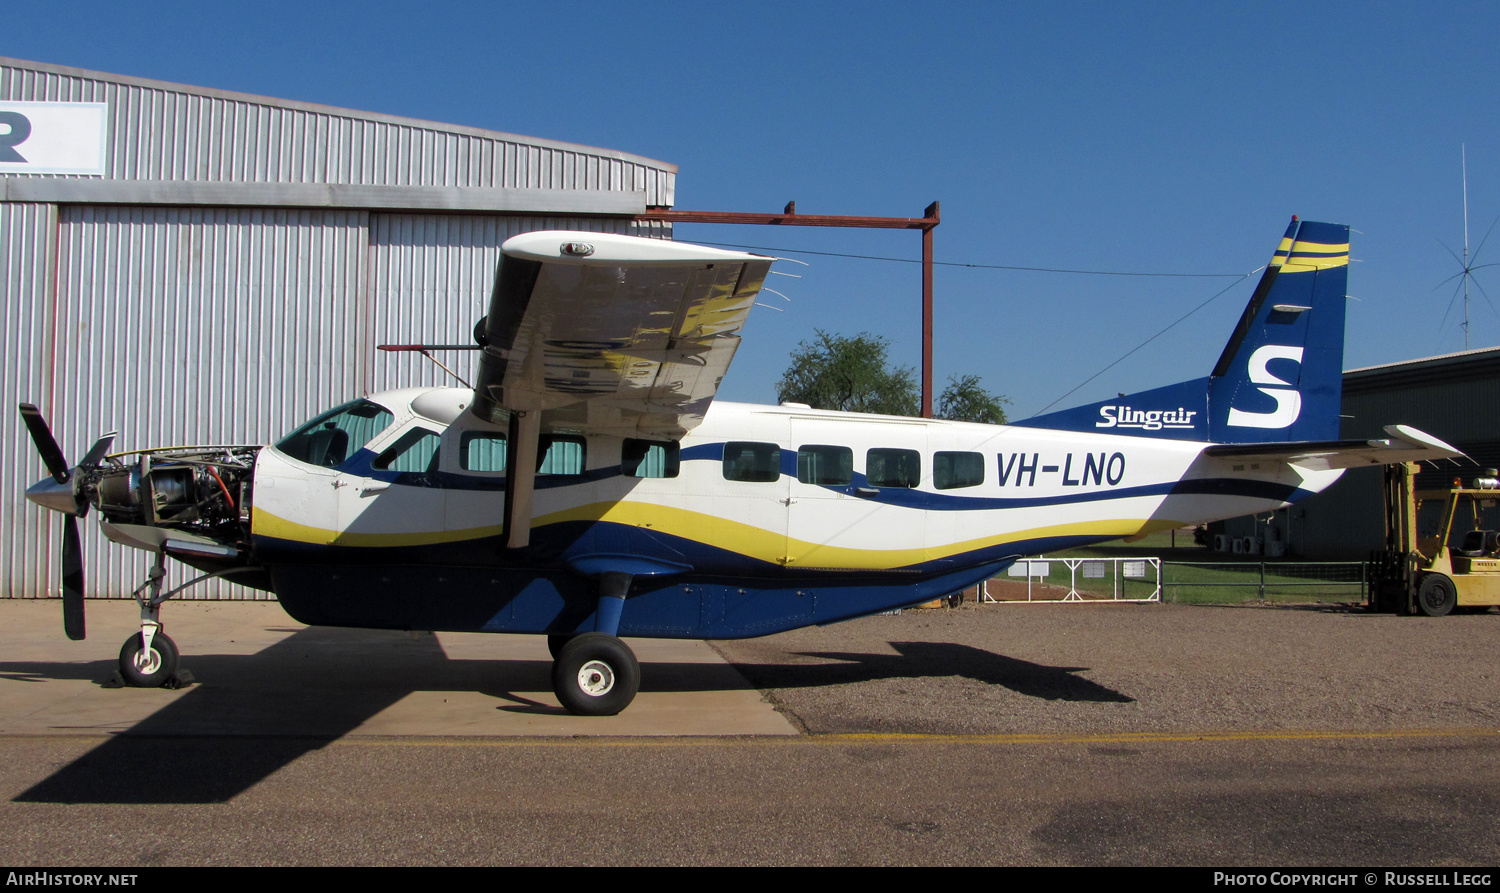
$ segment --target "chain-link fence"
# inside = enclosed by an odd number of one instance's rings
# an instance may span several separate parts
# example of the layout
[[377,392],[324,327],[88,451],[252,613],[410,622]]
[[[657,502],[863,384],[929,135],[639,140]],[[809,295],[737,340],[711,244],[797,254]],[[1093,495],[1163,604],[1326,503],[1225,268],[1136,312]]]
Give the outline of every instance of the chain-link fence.
[[986,582],[980,593],[981,601],[1018,603],[1098,602],[1105,601],[1131,602],[1226,603],[1251,601],[1344,603],[1363,601],[1370,571],[1365,562],[1178,562],[1149,557],[1129,558],[1071,558],[1039,557],[1019,560],[1004,573]]
[[1175,602],[1235,602],[1248,600],[1294,602],[1344,602],[1363,601],[1369,574],[1366,562],[1163,562],[1163,600]]

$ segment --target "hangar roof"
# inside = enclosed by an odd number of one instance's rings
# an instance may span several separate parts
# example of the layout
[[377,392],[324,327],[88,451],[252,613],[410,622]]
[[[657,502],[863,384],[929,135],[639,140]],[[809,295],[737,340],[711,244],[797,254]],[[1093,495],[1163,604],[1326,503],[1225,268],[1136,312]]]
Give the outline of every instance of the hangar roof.
[[622,152],[500,132],[0,57],[0,102],[106,103],[108,142],[102,177],[14,173],[0,177],[0,201],[325,207],[624,215],[673,204],[677,166]]
[[1442,383],[1453,383],[1490,378],[1500,378],[1500,347],[1491,347],[1348,370],[1343,373],[1343,392],[1346,396],[1409,386]]

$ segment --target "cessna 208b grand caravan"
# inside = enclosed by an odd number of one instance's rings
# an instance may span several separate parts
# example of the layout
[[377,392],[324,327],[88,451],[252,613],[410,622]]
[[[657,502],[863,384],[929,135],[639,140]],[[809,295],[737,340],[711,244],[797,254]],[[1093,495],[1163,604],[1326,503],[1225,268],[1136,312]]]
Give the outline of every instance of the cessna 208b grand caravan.
[[1349,442],[1338,438],[1349,228],[1293,219],[1213,371],[1207,377],[1005,426],[713,402],[772,258],[660,240],[581,232],[532,232],[505,242],[488,315],[475,329],[480,355],[476,387],[404,389],[371,395],[323,413],[271,446],[145,450],[109,456],[106,436],[72,469],[34,406],[21,409],[51,475],[26,491],[34,502],[63,513],[64,615],[69,636],[83,636],[83,590],[76,521],[92,506],[108,539],[155,553],[149,577],[137,592],[143,624],[121,651],[120,672],[131,685],[161,685],[174,677],[178,652],[160,627],[160,605],[187,585],[164,590],[165,558],[273,592],[293,619],[309,624],[396,629],[546,634],[555,659],[552,682],[560,703],[575,714],[615,714],[629,705],[639,686],[639,664],[620,637],[739,638],[843,620],[927,601],[989,578],[1022,556],[1287,506],[1327,487],[1349,466],[1443,458],[1457,451],[1420,431],[1392,425],[1385,439]]

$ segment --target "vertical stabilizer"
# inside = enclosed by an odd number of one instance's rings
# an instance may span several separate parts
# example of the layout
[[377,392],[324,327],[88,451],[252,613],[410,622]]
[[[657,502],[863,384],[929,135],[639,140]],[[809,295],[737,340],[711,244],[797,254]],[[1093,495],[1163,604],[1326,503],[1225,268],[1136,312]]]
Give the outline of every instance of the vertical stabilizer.
[[1159,438],[1237,443],[1253,443],[1333,440],[1338,438],[1349,241],[1348,226],[1299,221],[1294,216],[1210,376],[1021,421],[1017,425]]
[[1233,443],[1333,440],[1338,438],[1349,243],[1348,226],[1298,221],[1294,218],[1213,372],[1209,383],[1210,441]]

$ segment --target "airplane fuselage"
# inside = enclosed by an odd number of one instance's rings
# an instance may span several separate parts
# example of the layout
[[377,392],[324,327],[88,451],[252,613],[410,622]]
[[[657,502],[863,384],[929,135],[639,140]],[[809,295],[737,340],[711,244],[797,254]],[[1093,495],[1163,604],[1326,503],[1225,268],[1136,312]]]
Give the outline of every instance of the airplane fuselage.
[[470,414],[472,391],[442,388],[392,391],[369,399],[383,414],[348,426],[359,440],[372,425],[383,425],[365,444],[346,444],[339,455],[294,457],[268,446],[256,457],[249,554],[269,570],[274,589],[291,615],[308,623],[426,629],[564,633],[592,629],[598,574],[609,569],[634,575],[620,624],[621,635],[726,638],[761,635],[812,623],[826,623],[929,600],[989,577],[1021,556],[1277,508],[1328,486],[1339,472],[1310,472],[1279,462],[1260,467],[1204,456],[1199,442],[819,411],[801,407],[714,403],[703,423],[678,443],[546,434],[534,499],[531,545],[507,550],[504,535],[505,429]]

